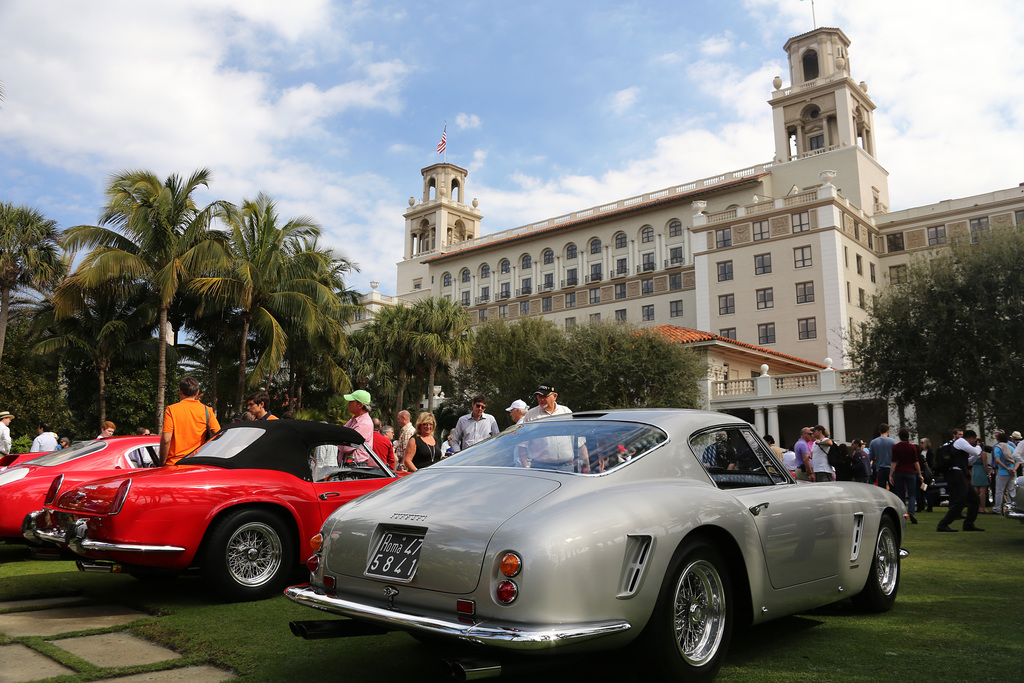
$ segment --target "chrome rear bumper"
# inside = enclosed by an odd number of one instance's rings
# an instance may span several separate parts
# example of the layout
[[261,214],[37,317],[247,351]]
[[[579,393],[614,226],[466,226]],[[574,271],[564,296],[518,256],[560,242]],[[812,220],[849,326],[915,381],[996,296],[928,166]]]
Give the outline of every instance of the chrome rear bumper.
[[460,641],[515,651],[540,651],[585,641],[629,630],[632,624],[625,620],[614,620],[554,626],[546,625],[503,624],[483,622],[467,623],[370,606],[328,595],[307,584],[286,588],[285,595],[294,602],[312,608],[357,619],[391,629],[417,632],[456,639]]
[[66,514],[55,515],[43,510],[28,513],[22,522],[22,536],[29,540],[52,543],[65,547],[80,555],[86,555],[90,552],[170,553],[184,552],[185,548],[177,546],[122,543],[92,539],[88,537],[87,519],[83,518],[76,518]]

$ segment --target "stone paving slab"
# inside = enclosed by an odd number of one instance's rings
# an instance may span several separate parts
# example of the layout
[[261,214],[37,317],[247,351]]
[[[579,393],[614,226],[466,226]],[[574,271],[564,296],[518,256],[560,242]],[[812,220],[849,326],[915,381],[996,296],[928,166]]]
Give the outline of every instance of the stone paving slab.
[[87,598],[84,596],[64,596],[66,597],[43,598],[0,602],[0,610],[35,607],[58,604],[66,604],[75,602],[79,602]]
[[69,669],[32,649],[20,644],[0,645],[0,683],[24,683],[30,681],[36,681],[67,674],[75,674],[73,670]]
[[0,631],[13,638],[29,636],[51,636],[75,631],[105,628],[125,624],[151,615],[122,607],[110,605],[99,605],[50,609],[26,612],[0,614]]
[[119,632],[49,641],[51,643],[99,667],[116,667],[148,664],[181,658],[179,654],[171,650],[124,632]]
[[139,674],[123,677],[101,680],[115,683],[217,683],[237,678],[234,674],[211,666],[194,666],[189,667]]

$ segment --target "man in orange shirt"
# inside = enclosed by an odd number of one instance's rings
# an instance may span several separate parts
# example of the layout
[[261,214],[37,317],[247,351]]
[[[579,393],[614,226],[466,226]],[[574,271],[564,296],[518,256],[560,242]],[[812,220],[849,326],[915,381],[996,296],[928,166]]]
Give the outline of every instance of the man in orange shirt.
[[167,407],[165,411],[161,435],[160,454],[160,462],[165,465],[172,465],[186,455],[195,450],[207,440],[208,430],[219,431],[220,427],[214,411],[201,403],[198,396],[200,383],[193,377],[185,376],[179,382],[180,401]]

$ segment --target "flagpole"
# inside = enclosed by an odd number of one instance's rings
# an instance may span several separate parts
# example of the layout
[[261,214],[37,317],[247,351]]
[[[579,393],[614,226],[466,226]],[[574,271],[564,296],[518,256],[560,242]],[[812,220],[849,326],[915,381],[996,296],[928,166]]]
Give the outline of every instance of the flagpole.
[[[447,146],[445,145],[443,157],[443,163],[447,164]],[[446,119],[444,122],[444,134],[446,138]]]

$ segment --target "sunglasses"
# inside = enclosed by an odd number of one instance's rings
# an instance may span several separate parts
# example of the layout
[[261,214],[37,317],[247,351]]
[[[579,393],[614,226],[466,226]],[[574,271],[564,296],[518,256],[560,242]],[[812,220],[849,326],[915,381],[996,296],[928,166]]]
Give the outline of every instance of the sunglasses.
[[486,404],[482,404],[478,403],[479,404],[474,404],[474,407],[477,408],[485,408],[487,407]]

